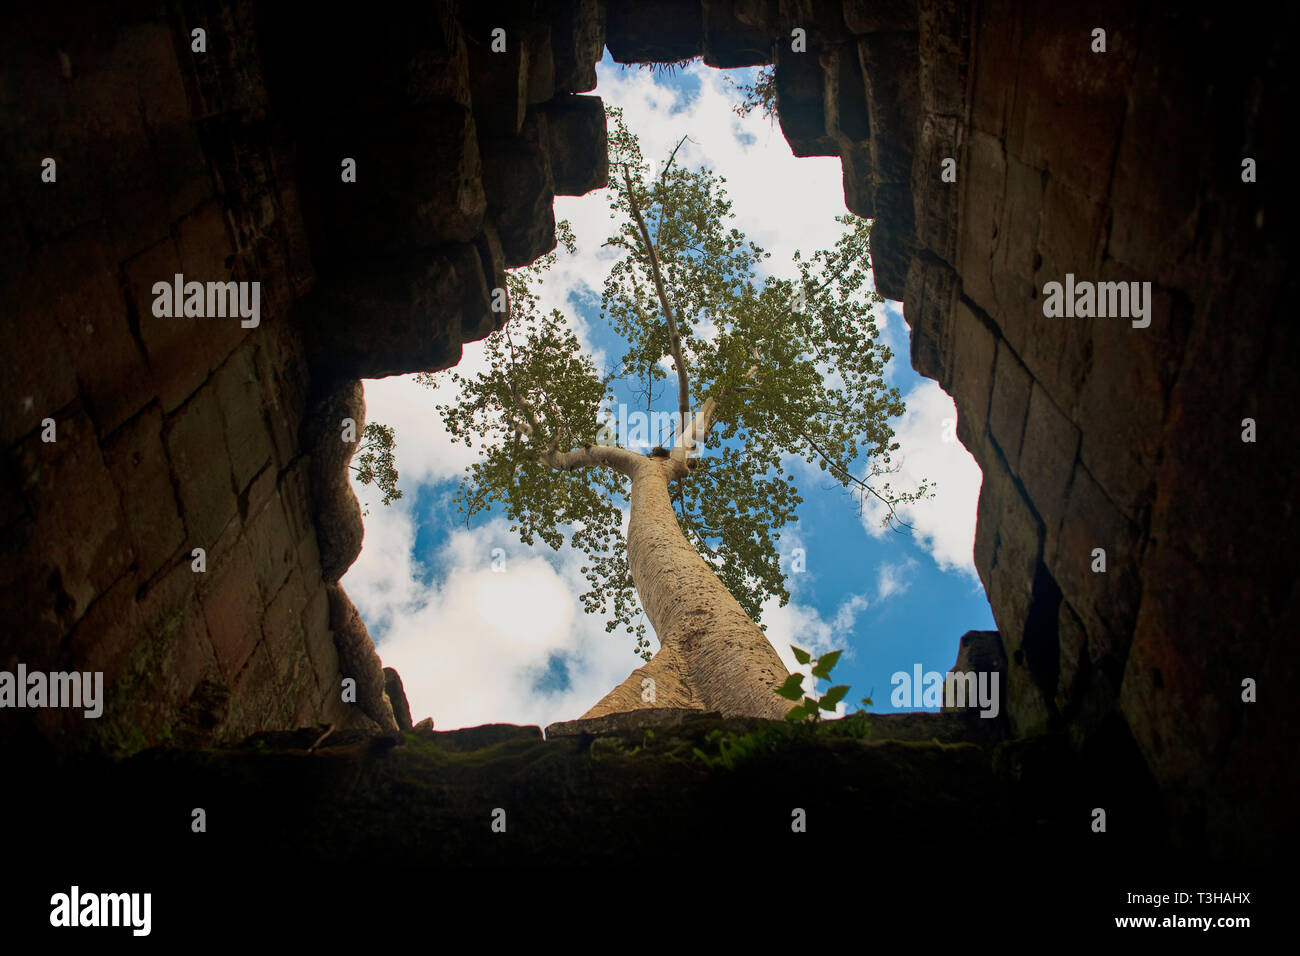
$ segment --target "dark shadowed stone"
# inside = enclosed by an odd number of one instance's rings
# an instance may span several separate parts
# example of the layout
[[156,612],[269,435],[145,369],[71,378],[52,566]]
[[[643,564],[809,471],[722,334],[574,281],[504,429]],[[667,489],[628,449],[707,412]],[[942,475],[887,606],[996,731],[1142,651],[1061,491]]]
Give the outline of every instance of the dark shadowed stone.
[[528,51],[528,73],[526,91],[526,101],[530,104],[540,103],[551,99],[556,93],[554,64],[551,46],[551,30],[549,24],[542,22],[531,22],[526,29],[524,41]]
[[1018,474],[1020,450],[1029,403],[1032,378],[1004,340],[998,342],[991,402],[989,409],[989,431],[1012,471]]
[[507,292],[504,255],[499,237],[494,227],[487,225],[483,233],[474,243],[479,254],[489,299],[487,312],[476,309],[467,309],[462,320],[462,330],[464,341],[477,341],[505,325],[510,315],[508,293],[504,297],[504,310],[494,311],[492,307],[496,291]]
[[843,7],[844,22],[848,30],[856,34],[884,32],[901,32],[917,29],[917,0],[845,0]]
[[778,44],[775,71],[775,82],[780,126],[796,157],[824,156],[839,155],[839,147],[827,133],[825,113],[825,76],[818,59],[818,51],[810,47],[807,53],[790,52],[787,46]]
[[703,28],[701,0],[665,0],[655,3],[619,2],[607,4],[605,43],[612,58],[621,63],[646,62],[673,62],[692,58],[703,53]]
[[866,97],[866,86],[862,73],[856,44],[844,43],[827,49],[819,56],[824,76],[825,119],[826,131],[844,148],[856,145],[866,145],[871,134]]
[[[518,132],[527,111],[530,73],[529,62],[530,48],[521,32],[511,30],[510,25],[484,20],[481,25],[476,23],[467,32],[474,120],[481,137],[512,136]],[[506,50],[493,53],[491,31],[497,26],[507,30]]]
[[863,218],[875,218],[871,150],[868,142],[857,145],[841,146],[842,176],[846,209]]
[[782,20],[780,9],[780,0],[733,0],[731,7],[737,21],[743,25],[780,32]]
[[791,28],[798,27],[806,29],[809,40],[818,44],[838,41],[845,38],[848,32],[843,19],[842,0],[779,0],[780,11],[779,24],[788,48]]
[[545,115],[537,109],[530,109],[518,136],[484,142],[484,184],[489,196],[488,213],[498,231],[508,267],[517,267],[529,264],[555,247],[554,183],[547,143],[547,123]]
[[869,248],[877,291],[888,299],[903,300],[908,272],[914,247],[913,214],[912,198],[909,185],[881,182],[877,176],[873,193],[875,216],[869,242]]
[[[365,421],[364,391],[361,382],[355,379],[341,382],[324,395],[309,411],[303,424],[303,447],[312,459],[309,473],[314,505],[313,509],[323,577],[329,583],[337,582],[359,553],[364,532],[358,503],[348,479],[348,465],[361,439]],[[345,418],[355,422],[355,442],[345,442],[342,438]]]
[[[501,723],[489,724],[449,731],[421,731],[444,749],[460,752],[480,750],[505,742],[516,741],[542,741],[543,737],[541,729],[536,726],[525,726]],[[431,718],[425,718],[430,721],[429,728],[433,727]]]
[[389,701],[398,726],[402,730],[408,731],[413,729],[411,714],[401,678],[398,672],[393,667],[384,667],[383,672],[385,680],[384,691]]
[[[330,162],[315,164],[304,176],[304,215],[311,233],[313,253],[321,264],[348,264],[451,241],[470,241],[481,227],[486,206],[474,120],[466,107],[453,103],[425,107],[420,110],[334,123],[329,141],[313,146],[313,155],[328,156]],[[342,182],[340,165],[343,157],[356,160],[356,182]]]
[[546,726],[546,738],[586,734],[597,735],[618,733],[631,730],[651,729],[677,727],[686,721],[702,716],[720,717],[717,713],[709,714],[699,710],[679,708],[646,708],[592,718],[558,722]]
[[[954,706],[949,707],[946,695],[941,713],[961,718],[957,732],[957,739],[974,739],[980,743],[998,742],[1008,736],[1010,725],[1007,702],[1007,659],[998,631],[967,631],[960,640],[957,658],[949,672],[964,675],[975,673],[975,687],[964,679],[960,693],[967,696],[962,706],[955,706],[960,697],[954,697]],[[979,696],[981,690],[980,675],[986,675],[983,686],[989,694],[988,707],[984,707]],[[995,673],[997,683],[995,690],[993,682]],[[954,685],[954,695],[959,692]],[[945,696],[947,682],[945,676]]]
[[1006,663],[1006,657],[998,631],[967,631],[960,640],[957,659],[951,671],[1004,671]]
[[386,731],[397,730],[397,724],[392,707],[385,693],[385,674],[369,634],[356,609],[341,587],[333,583],[327,590],[330,612],[330,625],[339,657],[342,676],[356,680],[356,707]]
[[964,302],[959,301],[953,313],[952,323],[949,390],[958,412],[957,436],[978,460],[983,460],[983,446],[987,428],[997,342],[995,329]]
[[546,140],[556,195],[577,196],[608,185],[608,160],[606,119],[602,99],[592,96],[560,96],[541,108],[545,116]]
[[[947,345],[951,314],[960,284],[954,269],[926,252],[911,259],[907,280],[904,316],[911,329],[911,359],[914,369],[920,374],[945,384],[950,377],[948,368],[949,352]],[[873,233],[879,226],[878,220],[873,226]],[[873,270],[875,265],[873,248]]]
[[551,41],[555,72],[555,87],[557,92],[580,93],[594,89],[597,83],[595,64],[601,58],[605,43],[605,0],[552,0]]
[[313,367],[329,378],[369,378],[442,369],[459,360],[465,328],[480,330],[491,324],[490,297],[479,249],[468,242],[396,258],[364,275],[337,274],[302,303]]
[[767,64],[772,62],[773,37],[769,31],[752,27],[743,23],[736,17],[731,0],[703,0],[704,61],[707,65],[719,68],[735,68]]

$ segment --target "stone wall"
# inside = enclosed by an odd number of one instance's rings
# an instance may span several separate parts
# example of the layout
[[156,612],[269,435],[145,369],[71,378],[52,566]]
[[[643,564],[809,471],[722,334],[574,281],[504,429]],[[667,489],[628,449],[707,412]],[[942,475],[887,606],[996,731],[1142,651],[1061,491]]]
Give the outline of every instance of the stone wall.
[[[342,416],[364,421],[357,379],[454,365],[462,347],[505,321],[489,304],[505,268],[530,261],[554,246],[553,198],[605,184],[604,127],[593,67],[605,45],[620,62],[703,59],[716,67],[775,63],[780,125],[797,156],[840,155],[847,208],[874,221],[871,249],[879,292],[905,302],[914,366],[955,397],[959,437],[984,469],[975,556],[1007,654],[1010,729],[1023,736],[1062,730],[1086,759],[1148,766],[1187,832],[1232,844],[1242,808],[1278,820],[1295,771],[1280,763],[1296,607],[1295,492],[1300,464],[1284,410],[1296,395],[1296,334],[1280,313],[1296,280],[1285,268],[1282,104],[1291,99],[1284,47],[1294,20],[1268,29],[1230,12],[1169,12],[1152,3],[1037,4],[1012,0],[658,0],[642,3],[382,4],[345,23],[231,1],[128,5],[124,13],[29,17],[4,31],[3,126],[0,437],[7,448],[0,527],[7,662],[104,669],[125,700],[102,728],[148,727],[147,737],[194,726],[227,737],[298,722],[391,720],[378,659],[338,580],[360,548],[361,528],[335,429]],[[263,281],[263,325],[153,319],[149,284],[177,272]],[[1045,318],[1044,286],[1069,274],[1082,280],[1152,282],[1154,307],[1145,329],[1118,318]],[[357,673],[366,699],[351,711],[334,702],[342,673]],[[39,182],[42,157],[59,159],[58,186]],[[189,553],[207,547],[208,572],[191,573]],[[1244,679],[1260,680],[1259,703],[1242,703]],[[190,51],[195,26],[208,29],[208,53]],[[1259,162],[1259,182],[1242,182],[1243,158]],[[56,420],[58,443],[40,442],[44,418]],[[342,182],[342,158],[357,160],[357,182]],[[1242,442],[1242,419],[1256,419],[1258,440]],[[1106,30],[1106,52],[1093,52],[1095,28]]]
[[[490,305],[506,266],[525,263],[554,247],[553,195],[582,193],[605,183],[604,115],[598,98],[573,95],[592,88],[603,45],[595,4],[518,5],[505,19],[508,54],[490,54],[490,26],[445,4],[391,4],[361,22],[288,13],[281,5],[186,1],[7,15],[0,46],[0,220],[0,445],[4,446],[0,519],[0,669],[104,671],[107,705],[99,721],[68,710],[6,711],[2,739],[46,738],[128,752],[158,741],[235,740],[259,730],[328,722],[343,727],[395,726],[374,644],[337,582],[361,548],[362,525],[345,469],[356,446],[342,441],[342,418],[365,426],[360,377],[445,368],[459,360],[461,343],[482,337],[506,319]],[[156,318],[152,284],[179,273],[189,281],[260,281],[260,323],[247,329],[238,318]],[[340,700],[345,675],[359,683],[356,707]],[[357,183],[340,181],[344,157],[357,162]],[[44,158],[55,159],[54,182],[41,181]],[[205,571],[194,569],[194,548],[204,548]],[[205,30],[205,51],[194,50],[195,29]]]
[[[1242,180],[1242,160],[1282,156],[1281,104],[1289,99],[1282,33],[1264,33],[1250,21],[1120,3],[1044,8],[1033,3],[989,2],[968,10],[954,3],[921,20],[939,25],[922,43],[920,144],[912,174],[919,235],[905,285],[913,365],[954,395],[959,437],[983,468],[975,558],[1008,654],[1013,725],[1022,734],[1063,727],[1078,746],[1123,761],[1135,747],[1163,786],[1184,834],[1202,833],[1249,853],[1250,813],[1278,821],[1294,770],[1280,761],[1287,725],[1284,690],[1297,671],[1282,642],[1296,624],[1296,562],[1283,545],[1299,532],[1293,503],[1300,462],[1283,409],[1297,394],[1295,358],[1300,341],[1281,311],[1296,283],[1286,267],[1283,176]],[[1080,280],[1151,282],[1149,327],[1120,318],[1046,318],[1043,287],[1070,274]],[[1275,688],[1271,701],[1242,702],[1246,678]],[[943,156],[959,159],[956,185],[938,176]],[[1107,53],[1092,52],[1092,30],[1105,28]],[[1261,429],[1255,444],[1241,440],[1246,417]],[[957,92],[932,79],[943,75],[963,77]]]

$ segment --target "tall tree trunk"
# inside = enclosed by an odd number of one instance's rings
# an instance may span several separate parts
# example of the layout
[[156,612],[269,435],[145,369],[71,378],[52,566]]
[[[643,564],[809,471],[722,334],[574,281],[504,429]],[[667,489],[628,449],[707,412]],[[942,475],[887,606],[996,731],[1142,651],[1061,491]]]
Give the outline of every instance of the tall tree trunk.
[[[768,640],[682,533],[672,506],[669,482],[686,477],[688,469],[681,457],[661,458],[636,456],[626,469],[632,480],[631,511],[627,545],[631,572],[642,606],[662,645],[657,654],[582,716],[591,717],[649,707],[680,707],[720,712],[725,716],[783,717],[792,704],[774,693],[789,674]],[[653,680],[653,700],[647,691],[646,678]]]

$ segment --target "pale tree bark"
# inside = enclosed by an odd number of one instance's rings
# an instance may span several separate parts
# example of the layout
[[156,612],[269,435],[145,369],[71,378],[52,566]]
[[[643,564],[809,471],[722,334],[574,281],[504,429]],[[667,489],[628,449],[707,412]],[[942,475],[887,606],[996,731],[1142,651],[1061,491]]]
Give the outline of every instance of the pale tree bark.
[[[663,283],[659,262],[628,168],[623,169],[630,210],[638,229],[664,318],[677,377],[680,426],[674,447],[666,454],[642,456],[618,447],[588,446],[561,454],[553,443],[542,459],[560,470],[599,465],[613,468],[631,478],[631,512],[627,543],[629,567],[642,607],[662,646],[649,663],[639,668],[582,716],[588,718],[638,709],[677,707],[721,712],[725,716],[752,716],[781,719],[792,704],[775,693],[789,674],[767,638],[683,534],[672,505],[670,483],[688,479],[693,462],[715,421],[717,402],[709,396],[691,416],[689,380],[676,318]],[[529,421],[526,432],[536,428],[536,419],[516,395],[515,400]],[[745,378],[751,381],[758,373],[757,366]]]
[[645,457],[624,452],[630,456],[631,512],[627,544],[630,570],[642,607],[662,646],[649,663],[638,669],[582,716],[587,718],[642,708],[675,707],[721,712],[725,716],[783,717],[792,704],[774,693],[789,673],[760,628],[752,620],[682,533],[672,506],[668,484],[686,477],[688,468],[679,457]]

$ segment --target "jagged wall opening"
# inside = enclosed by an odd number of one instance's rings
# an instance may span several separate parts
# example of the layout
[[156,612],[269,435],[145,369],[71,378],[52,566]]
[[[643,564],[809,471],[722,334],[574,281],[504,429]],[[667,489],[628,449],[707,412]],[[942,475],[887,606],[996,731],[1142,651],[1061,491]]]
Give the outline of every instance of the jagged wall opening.
[[[223,739],[320,720],[364,728],[391,721],[377,658],[337,581],[361,542],[337,421],[362,419],[357,379],[444,366],[500,321],[488,302],[505,266],[531,260],[554,244],[551,196],[596,188],[607,174],[593,65],[605,45],[619,61],[672,61],[701,54],[716,66],[775,61],[782,130],[798,154],[842,156],[848,208],[873,218],[877,289],[905,303],[914,366],[954,396],[960,437],[984,471],[975,558],[1005,646],[1008,696],[1023,730],[1059,730],[1103,761],[1128,737],[1181,816],[1180,833],[1207,834],[1218,851],[1270,853],[1295,769],[1278,758],[1289,726],[1279,691],[1242,701],[1245,679],[1283,689],[1297,674],[1285,637],[1297,622],[1295,561],[1266,542],[1295,540],[1300,453],[1277,409],[1296,394],[1296,331],[1282,310],[1296,291],[1283,215],[1290,197],[1284,176],[1243,177],[1243,163],[1281,156],[1282,107],[1292,91],[1285,45],[1296,15],[1266,30],[1249,20],[1106,2],[1049,11],[1024,2],[672,0],[640,4],[397,4],[342,26],[240,1],[183,0],[167,6],[10,14],[4,40],[0,285],[8,313],[0,328],[0,435],[6,448],[0,534],[6,667],[104,672],[113,707],[101,724],[52,708],[5,721],[6,738],[78,739],[129,750],[164,740]],[[261,284],[261,324],[180,322],[157,315],[153,283],[179,275]],[[1145,322],[1043,314],[1048,282],[1151,282]],[[383,171],[356,194],[339,192],[338,152]],[[335,690],[347,674],[359,674],[364,704],[342,705]],[[497,61],[484,34],[500,26],[518,41]],[[58,180],[43,181],[44,159],[56,160]],[[806,53],[790,47],[793,30],[805,30]]]

